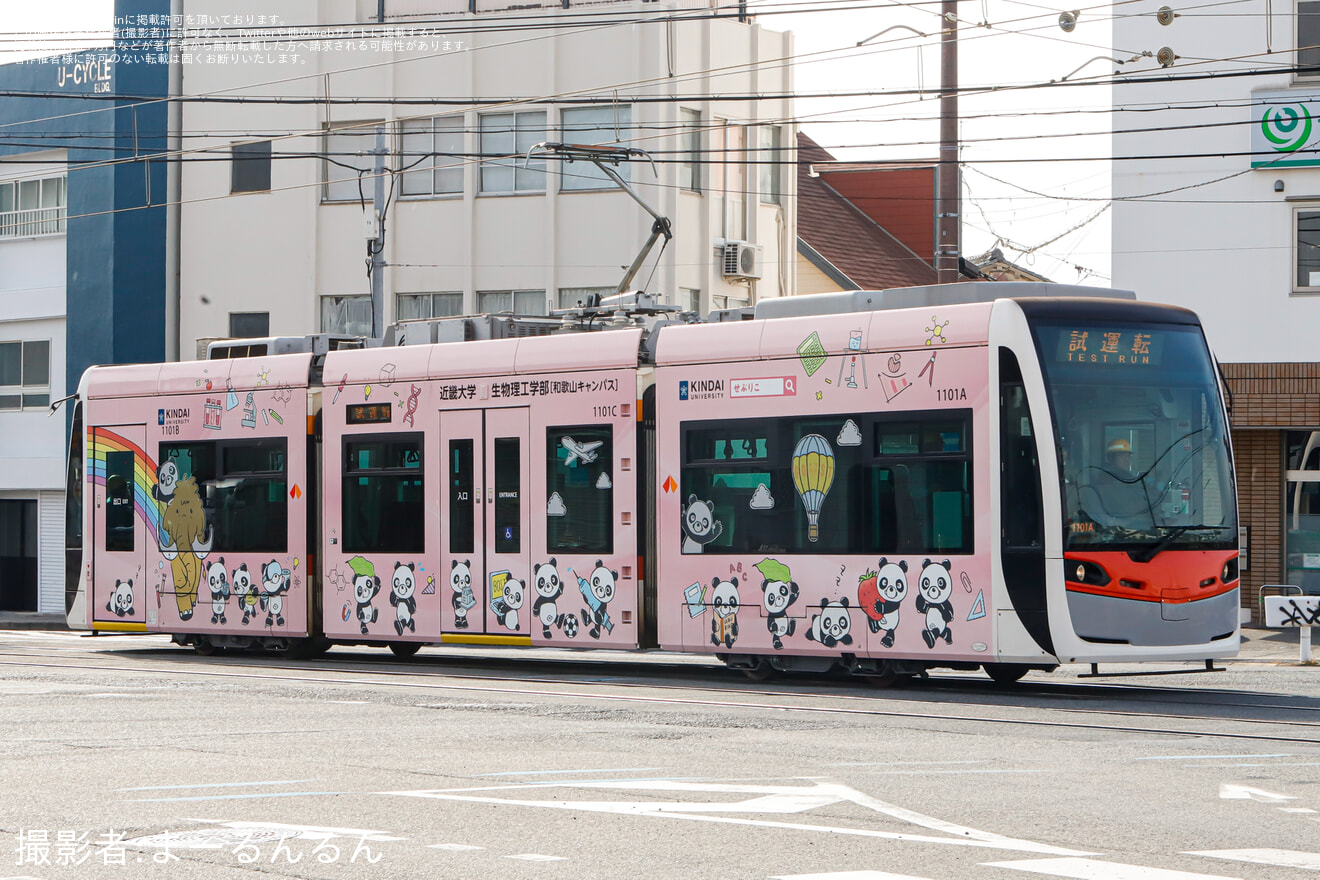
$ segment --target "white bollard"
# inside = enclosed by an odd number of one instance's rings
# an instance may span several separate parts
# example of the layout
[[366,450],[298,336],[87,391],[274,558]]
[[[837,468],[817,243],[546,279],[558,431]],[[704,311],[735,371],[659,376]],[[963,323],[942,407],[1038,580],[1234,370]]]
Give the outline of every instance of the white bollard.
[[1312,627],[1301,627],[1300,634],[1300,662],[1308,664],[1311,660],[1311,635]]

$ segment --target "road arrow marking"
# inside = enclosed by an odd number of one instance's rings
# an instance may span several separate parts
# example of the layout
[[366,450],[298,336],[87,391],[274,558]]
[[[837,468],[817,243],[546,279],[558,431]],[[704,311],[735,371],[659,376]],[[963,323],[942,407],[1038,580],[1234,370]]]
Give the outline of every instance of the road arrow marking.
[[1303,869],[1320,870],[1320,854],[1277,849],[1243,849],[1239,850],[1204,851],[1188,852],[1183,854],[1202,856],[1276,866]]
[[1296,796],[1281,795],[1250,787],[1227,784],[1221,784],[1219,796],[1222,799],[1249,799],[1257,802],[1274,804],[1296,799]]
[[[493,796],[477,792],[546,790],[546,783],[458,789],[379,792],[388,795],[502,805],[678,819],[962,846],[973,846],[1051,855],[1089,855],[1093,854],[973,829],[890,804],[841,784],[813,781],[804,785],[763,785],[728,783],[706,783],[675,780],[562,781],[553,787],[695,794],[744,795],[743,800],[635,801],[541,800]],[[716,814],[790,815],[825,807],[842,801],[948,836],[923,835],[861,828],[794,823]]]
[[1054,859],[991,863],[984,863],[985,866],[1024,871],[1077,880],[1239,880],[1218,875],[1209,875],[1135,865],[1114,863],[1078,858],[1060,858]]

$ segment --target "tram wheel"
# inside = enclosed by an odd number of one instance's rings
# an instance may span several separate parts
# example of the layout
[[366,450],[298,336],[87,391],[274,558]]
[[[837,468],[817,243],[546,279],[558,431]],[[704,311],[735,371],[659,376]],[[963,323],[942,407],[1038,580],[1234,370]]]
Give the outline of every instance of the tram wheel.
[[212,656],[222,649],[217,646],[206,637],[198,637],[193,644],[194,649],[196,653],[201,656]]
[[757,657],[753,666],[740,667],[740,670],[749,681],[756,682],[763,682],[772,679],[778,672],[768,659],[764,657]]
[[1031,668],[1024,664],[998,663],[983,664],[983,669],[992,680],[1001,685],[1009,685],[1017,683]]
[[417,654],[421,647],[421,643],[411,642],[404,643],[400,642],[389,643],[390,651],[397,657],[402,658],[408,658]]

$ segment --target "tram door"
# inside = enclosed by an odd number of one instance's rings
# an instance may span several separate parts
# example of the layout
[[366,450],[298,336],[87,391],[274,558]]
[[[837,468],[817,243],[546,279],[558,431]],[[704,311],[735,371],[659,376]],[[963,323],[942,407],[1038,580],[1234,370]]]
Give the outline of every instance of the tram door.
[[527,407],[489,410],[448,411],[440,413],[440,448],[445,461],[445,494],[441,507],[442,578],[448,585],[449,599],[442,604],[442,629],[447,634],[527,637],[530,608],[526,604],[530,555],[529,534],[530,512],[527,503],[530,457],[528,445],[529,415]]
[[93,534],[91,538],[94,589],[88,599],[91,604],[94,629],[125,630],[145,628],[151,572],[145,570],[148,542],[155,542],[156,536],[144,521],[144,514],[155,511],[155,501],[148,493],[147,457],[143,450],[146,439],[145,425],[97,426],[94,433],[89,464],[93,486]]

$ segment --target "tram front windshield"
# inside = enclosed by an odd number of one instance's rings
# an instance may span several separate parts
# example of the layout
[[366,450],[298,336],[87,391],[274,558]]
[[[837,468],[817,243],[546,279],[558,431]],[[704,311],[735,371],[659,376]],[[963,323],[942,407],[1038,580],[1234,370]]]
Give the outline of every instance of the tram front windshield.
[[1232,549],[1237,541],[1234,478],[1215,371],[1200,328],[1194,325],[1082,321],[1042,321],[1032,327],[1043,365],[1061,466],[1065,549],[1123,549],[1158,553],[1165,549]]

